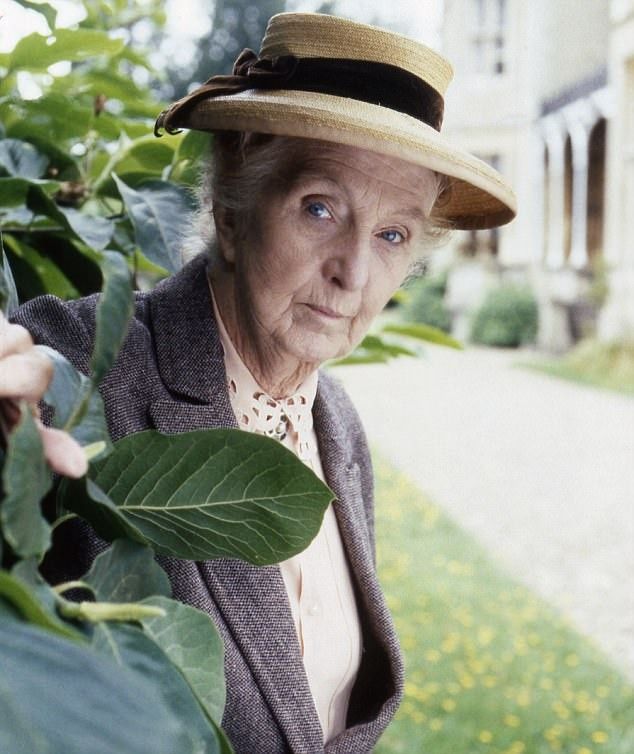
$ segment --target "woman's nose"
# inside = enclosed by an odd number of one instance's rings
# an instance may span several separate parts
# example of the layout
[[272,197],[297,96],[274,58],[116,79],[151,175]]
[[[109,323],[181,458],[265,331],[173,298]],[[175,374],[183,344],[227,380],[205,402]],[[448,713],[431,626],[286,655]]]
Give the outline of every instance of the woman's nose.
[[339,287],[346,290],[359,290],[364,288],[369,278],[369,268],[371,256],[371,243],[358,238],[352,239],[348,238],[331,250],[325,265],[324,271],[327,278]]

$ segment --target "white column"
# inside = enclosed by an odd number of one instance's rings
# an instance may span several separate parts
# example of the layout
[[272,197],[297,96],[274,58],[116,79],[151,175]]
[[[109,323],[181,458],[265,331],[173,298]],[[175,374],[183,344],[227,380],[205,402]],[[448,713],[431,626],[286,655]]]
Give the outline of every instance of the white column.
[[565,161],[565,130],[563,122],[556,114],[552,114],[542,118],[541,125],[548,150],[548,206],[545,226],[547,230],[547,243],[546,266],[552,269],[557,269],[563,267],[565,258],[564,252],[565,232],[564,218],[565,204],[565,188],[564,183]]
[[575,103],[570,107],[564,109],[564,114],[571,140],[573,180],[572,187],[571,248],[569,263],[574,269],[584,269],[588,263],[587,233],[588,199],[589,139],[591,130],[600,115],[588,100],[583,100]]

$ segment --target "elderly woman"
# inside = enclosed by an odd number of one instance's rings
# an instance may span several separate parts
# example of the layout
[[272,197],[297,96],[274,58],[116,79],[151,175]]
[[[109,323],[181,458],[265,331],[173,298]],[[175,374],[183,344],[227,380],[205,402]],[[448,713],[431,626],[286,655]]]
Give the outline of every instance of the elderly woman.
[[[271,19],[259,56],[247,51],[237,61],[233,76],[216,77],[160,115],[157,127],[171,132],[182,127],[214,131],[213,167],[204,175],[196,234],[205,252],[150,293],[137,295],[136,313],[118,361],[101,385],[113,439],[151,427],[170,433],[205,427],[236,427],[277,437],[329,484],[338,498],[326,513],[321,530],[307,550],[276,567],[257,568],[230,559],[207,562],[163,561],[177,597],[211,614],[225,642],[228,696],[223,724],[238,754],[370,752],[396,710],[403,688],[403,669],[395,632],[375,575],[371,468],[362,428],[343,390],[318,366],[353,349],[416,262],[438,227],[481,228],[508,222],[515,212],[513,195],[493,169],[448,145],[439,133],[444,91],[452,72],[447,62],[426,47],[396,34],[330,16],[284,13]],[[28,303],[15,318],[25,329],[3,323],[0,395],[39,399],[51,371],[32,350],[32,341],[51,344],[87,371],[94,329],[94,298],[67,303],[49,297]],[[104,544],[89,531],[68,525],[61,532],[46,566],[51,580],[79,576]],[[49,463],[62,474],[82,474],[84,462],[68,438],[43,429]]]

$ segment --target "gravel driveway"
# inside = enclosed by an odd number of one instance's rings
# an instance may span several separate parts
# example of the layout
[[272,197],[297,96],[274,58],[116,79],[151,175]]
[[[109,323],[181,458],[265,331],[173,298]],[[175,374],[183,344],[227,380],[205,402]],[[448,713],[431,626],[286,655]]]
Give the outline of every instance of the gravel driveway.
[[428,345],[422,360],[400,359],[387,365],[342,367],[333,370],[346,386],[362,417],[371,443],[411,478],[457,522],[472,533],[506,569],[564,612],[581,632],[593,637],[624,673],[634,680],[634,399],[569,383],[513,366],[523,355],[513,352],[473,349],[460,352]]

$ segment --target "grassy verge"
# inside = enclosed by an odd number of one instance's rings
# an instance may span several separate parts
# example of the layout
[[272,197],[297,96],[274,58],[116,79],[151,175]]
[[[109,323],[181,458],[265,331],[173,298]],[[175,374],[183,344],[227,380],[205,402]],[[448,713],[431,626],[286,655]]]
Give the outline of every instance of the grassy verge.
[[488,559],[485,552],[423,496],[406,478],[379,460],[377,466],[377,519],[379,571],[406,655],[407,679],[404,704],[376,750],[377,754],[552,754],[632,754],[634,750],[634,690],[607,662],[592,643],[578,634],[551,609],[528,590],[507,577]]
[[597,387],[608,389],[627,394],[634,395],[634,343],[602,343],[592,340],[587,340],[580,343],[561,359],[530,363],[523,363],[522,366],[537,370],[554,376]]

